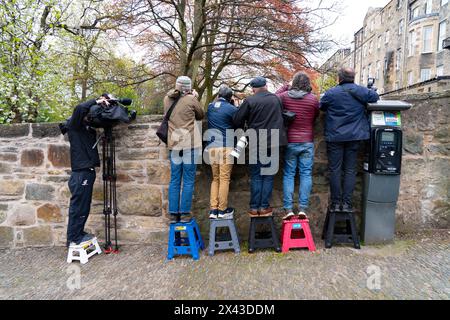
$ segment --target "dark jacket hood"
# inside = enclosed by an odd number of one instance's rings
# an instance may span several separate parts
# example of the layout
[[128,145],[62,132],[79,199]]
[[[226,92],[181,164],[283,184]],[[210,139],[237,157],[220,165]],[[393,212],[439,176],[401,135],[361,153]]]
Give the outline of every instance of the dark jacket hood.
[[302,99],[309,93],[307,92],[302,90],[298,90],[292,89],[288,91],[288,95],[290,98],[297,99]]

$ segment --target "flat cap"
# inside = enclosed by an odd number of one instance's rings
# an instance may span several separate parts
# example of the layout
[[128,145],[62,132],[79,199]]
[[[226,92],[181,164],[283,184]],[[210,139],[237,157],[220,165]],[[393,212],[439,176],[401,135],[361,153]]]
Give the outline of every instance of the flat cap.
[[260,88],[266,86],[267,82],[265,78],[260,76],[258,76],[251,80],[250,85],[253,88]]

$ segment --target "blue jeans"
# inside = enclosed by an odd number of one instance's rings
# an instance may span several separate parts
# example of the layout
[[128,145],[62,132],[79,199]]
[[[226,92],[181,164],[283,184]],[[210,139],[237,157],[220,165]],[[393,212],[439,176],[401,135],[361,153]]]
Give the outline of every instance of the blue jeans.
[[309,200],[312,187],[312,172],[314,161],[314,143],[289,143],[286,150],[285,155],[283,183],[283,196],[284,208],[287,210],[293,210],[293,199],[295,187],[295,179],[297,168],[298,166],[300,177],[299,203],[300,211],[305,210],[309,207]]
[[169,186],[169,193],[168,197],[169,203],[169,213],[173,215],[191,213],[192,199],[194,190],[196,170],[196,160],[201,153],[201,150],[197,149],[187,149],[185,150],[171,150],[169,156],[171,164],[171,178]]
[[270,207],[270,200],[271,200],[274,181],[274,175],[261,175],[261,169],[270,167],[270,163],[266,164],[262,164],[258,158],[257,164],[250,164],[249,167],[250,168],[251,186],[250,209],[253,210],[266,209]]

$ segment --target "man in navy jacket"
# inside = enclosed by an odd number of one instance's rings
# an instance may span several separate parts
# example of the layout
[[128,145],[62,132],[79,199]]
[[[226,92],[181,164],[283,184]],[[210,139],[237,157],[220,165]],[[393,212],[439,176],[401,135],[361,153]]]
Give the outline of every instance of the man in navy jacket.
[[[339,85],[327,91],[320,101],[320,109],[326,113],[325,124],[325,137],[327,144],[327,149],[330,177],[330,186],[331,198],[330,211],[341,211],[352,212],[352,196],[356,179],[356,165],[357,157],[361,142],[370,138],[370,133],[369,122],[366,113],[366,105],[379,100],[378,94],[374,91],[358,85],[354,84],[355,72],[352,68],[343,68],[338,72],[339,80]],[[342,172],[344,172],[344,181],[342,182]]]

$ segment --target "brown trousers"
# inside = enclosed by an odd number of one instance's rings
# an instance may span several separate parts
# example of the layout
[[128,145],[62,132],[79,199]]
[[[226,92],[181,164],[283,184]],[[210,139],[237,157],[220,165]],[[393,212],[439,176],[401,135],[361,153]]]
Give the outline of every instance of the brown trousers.
[[209,151],[209,155],[213,178],[211,186],[210,204],[211,210],[216,210],[225,211],[228,207],[228,201],[229,187],[231,175],[233,164],[233,160],[230,155],[234,148],[211,148]]

